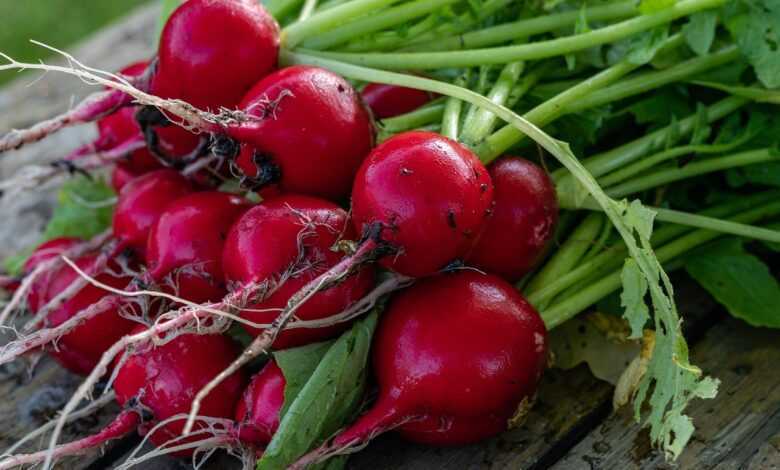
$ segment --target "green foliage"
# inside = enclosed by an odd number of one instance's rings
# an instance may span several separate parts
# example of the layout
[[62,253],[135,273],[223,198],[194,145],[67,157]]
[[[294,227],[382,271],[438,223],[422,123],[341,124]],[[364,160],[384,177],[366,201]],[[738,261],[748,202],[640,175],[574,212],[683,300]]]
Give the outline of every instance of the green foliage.
[[742,53],[754,68],[759,79],[766,88],[775,88],[780,87],[780,40],[780,3],[775,0],[734,0],[727,3],[723,17],[726,26],[733,36]]
[[739,318],[754,326],[780,328],[780,284],[770,271],[767,265],[758,258],[746,251],[742,240],[731,238],[718,241],[696,251],[686,258],[685,267],[689,274],[728,310],[734,317]]
[[718,18],[718,12],[710,10],[696,13],[691,16],[688,22],[683,27],[682,31],[689,46],[697,55],[704,55],[709,52],[714,40],[715,36]]
[[659,127],[669,124],[671,119],[675,117],[679,119],[692,114],[693,110],[690,104],[690,100],[685,90],[675,86],[661,88],[661,89],[634,103],[627,109],[634,117],[637,123],[642,124],[648,124]]
[[[371,340],[379,312],[376,310],[366,318],[358,322],[335,342],[315,345],[289,353],[276,353],[286,379],[291,380],[293,389],[285,389],[285,406],[287,410],[282,417],[279,429],[258,463],[258,468],[263,470],[284,469],[313,447],[320,444],[345,424],[355,413],[362,402],[366,379],[366,367]],[[296,358],[301,360],[301,364],[295,364]],[[324,352],[319,363],[316,359]]]
[[[82,175],[77,175],[63,184],[58,194],[57,205],[43,233],[40,243],[59,237],[74,237],[87,240],[106,230],[110,225],[113,212],[114,192],[101,178],[88,178]],[[4,260],[4,267],[9,273],[18,274],[33,248],[32,246],[28,251]]]

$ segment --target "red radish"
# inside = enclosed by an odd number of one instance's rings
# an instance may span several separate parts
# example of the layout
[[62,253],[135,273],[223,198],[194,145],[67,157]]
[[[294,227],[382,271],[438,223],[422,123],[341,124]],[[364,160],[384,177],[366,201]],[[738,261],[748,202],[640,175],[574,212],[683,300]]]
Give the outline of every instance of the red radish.
[[413,111],[431,101],[432,97],[430,93],[422,90],[392,85],[376,83],[370,83],[364,87],[361,93],[363,99],[373,113],[376,118],[380,119],[389,118]]
[[[85,321],[73,330],[59,338],[56,344],[49,349],[50,354],[64,367],[74,373],[84,375],[88,374],[97,363],[108,348],[135,327],[137,323],[119,315],[118,302],[101,313]],[[57,327],[77,314],[111,294],[90,284],[85,286],[58,308],[49,313],[44,321],[46,328]],[[79,274],[69,266],[64,266],[51,277],[45,300],[47,302],[74,282]],[[95,277],[98,281],[113,287],[122,289],[128,285],[131,279],[127,277],[117,277],[106,272]],[[89,270],[91,265],[95,263],[97,255],[90,255],[75,260],[76,265],[83,270]]]
[[[58,256],[81,242],[80,239],[69,237],[59,237],[43,243],[35,249],[25,263],[23,269],[24,273],[29,274],[38,266],[42,263]],[[34,313],[45,303],[52,279],[56,274],[56,270],[44,272],[34,280],[27,294],[27,304],[30,310]]]
[[[132,407],[134,403],[138,403],[151,412],[152,419],[142,424],[138,429],[142,435],[148,432],[156,423],[189,411],[194,396],[204,385],[225,368],[235,359],[239,351],[235,343],[224,335],[208,335],[184,334],[162,345],[148,345],[130,356],[119,370],[114,385],[119,405]],[[231,418],[241,395],[245,382],[244,374],[239,372],[232,375],[224,381],[202,403],[200,415],[219,418]],[[159,446],[174,438],[181,436],[184,420],[178,420],[166,424],[149,436],[152,443]]]
[[[141,129],[135,119],[136,107],[132,106],[125,106],[102,118],[97,123],[99,136],[95,141],[76,150],[64,159],[68,161],[73,161],[95,152],[105,152],[127,144],[131,141],[143,141]],[[143,148],[130,152],[127,156],[118,166],[124,167],[127,171],[138,174],[160,168],[161,164],[147,149]],[[142,75],[148,67],[148,62],[144,61],[131,64],[120,71],[120,75],[127,77],[137,77]]]
[[529,161],[514,157],[504,157],[492,163],[488,168],[494,185],[494,207],[477,243],[470,254],[466,257],[466,262],[481,269],[498,274],[511,281],[517,281],[531,269],[539,261],[552,237],[558,216],[558,207],[554,183],[543,169]]
[[125,185],[120,193],[113,218],[113,229],[114,235],[119,241],[120,248],[130,248],[142,256],[144,255],[149,231],[166,207],[176,200],[192,192],[191,186],[185,177],[173,170],[158,170],[146,174],[137,178]]
[[363,444],[380,433],[394,429],[410,441],[436,445],[458,445],[475,442],[502,432],[513,425],[533,397],[546,363],[547,340],[545,327],[539,315],[512,286],[500,278],[471,271],[462,271],[435,277],[421,282],[395,296],[380,319],[374,340],[372,358],[379,389],[377,401],[367,413],[333,439],[328,448],[314,451],[298,463],[311,463],[323,454]]
[[279,28],[276,22],[260,3],[254,0],[189,0],[176,9],[166,23],[161,35],[159,44],[157,69],[152,82],[152,93],[160,97],[181,99],[201,109],[216,111],[221,107],[233,108],[238,104],[244,94],[256,83],[276,67],[278,58],[279,40]]
[[121,165],[116,165],[111,173],[111,185],[116,193],[120,193],[122,189],[126,185],[131,181],[141,175],[132,171]]
[[[241,313],[242,317],[257,323],[271,323],[293,295],[321,273],[331,268],[344,257],[343,253],[331,249],[341,239],[349,240],[354,238],[355,233],[348,223],[347,213],[333,203],[312,197],[297,195],[283,195],[264,202],[252,208],[237,221],[228,235],[223,255],[223,268],[228,281],[244,286],[252,283],[279,282],[278,288],[264,301],[250,304]],[[334,286],[319,292],[301,306],[296,315],[303,320],[321,319],[341,312],[362,297],[373,286],[373,269],[365,268]],[[274,343],[276,349],[302,345],[334,336],[345,328],[347,324],[320,328],[299,328],[283,331]],[[246,327],[251,334],[259,335],[262,330]],[[293,271],[289,277],[284,274],[289,271]]]
[[273,359],[258,373],[251,380],[236,408],[235,418],[239,441],[259,447],[265,447],[272,439],[280,424],[280,415],[284,402],[284,392],[286,384],[286,380],[281,370]]
[[355,173],[373,145],[374,129],[370,116],[360,101],[358,94],[345,79],[325,69],[308,66],[292,66],[280,70],[268,76],[253,87],[242,100],[239,108],[260,119],[229,128],[227,133],[244,144],[237,161],[238,168],[257,186],[277,182],[283,191],[307,194],[334,200],[342,198],[349,193]]
[[170,204],[162,213],[151,229],[146,249],[149,274],[154,281],[161,283],[167,278],[177,295],[193,302],[200,303],[219,300],[227,293],[222,268],[222,252],[228,232],[234,221],[249,208],[249,203],[241,197],[226,193],[214,191],[195,193],[183,197]]
[[493,188],[488,172],[472,152],[455,141],[431,132],[413,131],[396,135],[374,149],[363,164],[355,179],[352,195],[353,221],[358,231],[364,233],[377,223],[381,228],[380,239],[399,250],[397,255],[383,258],[381,262],[386,268],[407,276],[420,277],[434,273],[453,261],[466,255],[474,242],[491,207]]
[[[123,411],[99,433],[77,441],[56,447],[51,455],[47,450],[29,454],[7,456],[0,461],[0,470],[15,468],[25,465],[43,462],[49,455],[55,459],[70,455],[76,455],[98,447],[110,440],[125,436],[137,428],[142,435],[149,433],[156,424],[188,411],[195,393],[215,375],[228,366],[238,353],[235,343],[224,335],[208,335],[182,334],[161,345],[146,344],[143,348],[132,351],[126,361],[116,360],[119,369],[114,384],[118,403],[124,407]],[[203,403],[201,416],[216,418],[231,418],[242,392],[245,378],[242,372],[231,374],[220,386],[218,390]],[[183,420],[171,420],[157,428],[149,437],[150,441],[158,446],[181,436]],[[189,443],[200,440],[199,435],[178,440],[177,444]],[[179,456],[190,456],[194,448],[174,453]],[[230,436],[222,436],[221,442],[231,442]],[[138,326],[134,333],[143,332],[145,328]]]

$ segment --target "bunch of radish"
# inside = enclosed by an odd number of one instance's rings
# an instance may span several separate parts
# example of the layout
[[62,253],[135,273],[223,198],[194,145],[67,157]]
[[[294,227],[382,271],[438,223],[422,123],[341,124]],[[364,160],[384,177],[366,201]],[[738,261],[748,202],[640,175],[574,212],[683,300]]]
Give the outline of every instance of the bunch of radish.
[[[286,383],[282,369],[271,359],[258,373],[253,357],[338,337],[359,316],[389,296],[371,349],[378,397],[363,417],[296,463],[301,467],[360,446],[383,431],[396,431],[411,441],[437,445],[459,445],[488,438],[517,424],[533,399],[547,359],[546,329],[541,317],[511,284],[531,271],[543,257],[557,221],[556,193],[549,177],[537,164],[509,155],[486,167],[467,146],[432,131],[405,131],[375,145],[376,121],[423,107],[433,97],[425,91],[371,83],[359,93],[347,80],[324,68],[300,65],[278,68],[279,26],[255,0],[187,0],[172,14],[162,33],[156,58],[124,69],[121,78],[151,96],[186,104],[180,114],[136,104],[130,96],[113,87],[39,127],[7,136],[3,149],[29,143],[70,124],[97,121],[101,137],[65,158],[72,170],[92,155],[114,151],[112,182],[119,194],[110,231],[93,240],[57,239],[41,244],[29,259],[14,298],[31,313],[24,334],[0,351],[2,363],[42,349],[69,370],[87,377],[69,406],[80,402],[102,378],[112,386],[122,411],[102,432],[75,442],[0,460],[0,469],[56,459],[85,451],[136,430],[165,452],[184,457],[209,447],[242,448],[256,459],[279,427]],[[228,333],[231,323],[238,323],[253,339],[243,354]],[[241,190],[219,190],[220,182],[237,178]]]

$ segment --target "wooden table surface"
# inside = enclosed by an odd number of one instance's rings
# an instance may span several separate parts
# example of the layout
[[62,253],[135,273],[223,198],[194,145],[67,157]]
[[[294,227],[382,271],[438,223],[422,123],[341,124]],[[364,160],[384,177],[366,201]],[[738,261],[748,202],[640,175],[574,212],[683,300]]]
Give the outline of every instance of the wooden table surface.
[[[692,285],[678,287],[680,310],[685,315],[693,362],[722,381],[719,395],[713,400],[695,402],[689,410],[698,431],[676,465],[667,464],[660,453],[650,448],[647,433],[631,420],[629,409],[612,412],[612,386],[594,378],[584,366],[569,371],[551,370],[545,375],[538,400],[523,426],[482,444],[458,448],[434,449],[408,444],[391,435],[378,438],[367,450],[351,458],[349,466],[356,469],[556,469],[780,469],[780,332],[752,328],[723,314],[710,298]],[[0,368],[0,447],[5,448],[53,416],[79,382],[79,378],[66,373],[45,357],[31,376],[21,363]],[[39,79],[26,74],[0,92],[0,132],[28,125],[64,109],[92,89],[78,80],[60,75],[49,74]],[[80,61],[105,70],[115,70],[132,61],[149,57],[153,50],[153,35],[158,11],[156,6],[144,7],[70,50]],[[33,243],[50,213],[54,188],[37,188],[23,197],[0,205],[0,258]],[[0,177],[6,178],[24,163],[53,160],[94,137],[94,129],[84,125],[0,158]],[[58,468],[78,470],[111,468],[140,442],[136,436],[108,445],[103,452],[62,461]],[[63,439],[71,439],[98,429],[116,413],[116,406],[109,406],[103,412],[69,426]],[[190,468],[187,463],[171,459],[158,459],[143,466],[147,469],[168,470]],[[238,462],[220,455],[205,468],[216,469],[241,468]]]

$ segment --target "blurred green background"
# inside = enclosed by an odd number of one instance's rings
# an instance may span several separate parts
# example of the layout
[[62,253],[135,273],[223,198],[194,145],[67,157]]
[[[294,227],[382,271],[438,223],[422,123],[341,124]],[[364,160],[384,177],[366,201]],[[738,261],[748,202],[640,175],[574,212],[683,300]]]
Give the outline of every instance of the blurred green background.
[[[29,40],[34,39],[61,49],[67,48],[84,37],[117,19],[150,0],[0,0],[0,16],[2,23],[0,30],[0,50],[19,60],[32,61],[47,57],[49,54],[38,46],[31,44]],[[0,85],[16,77],[15,73],[1,73]]]

